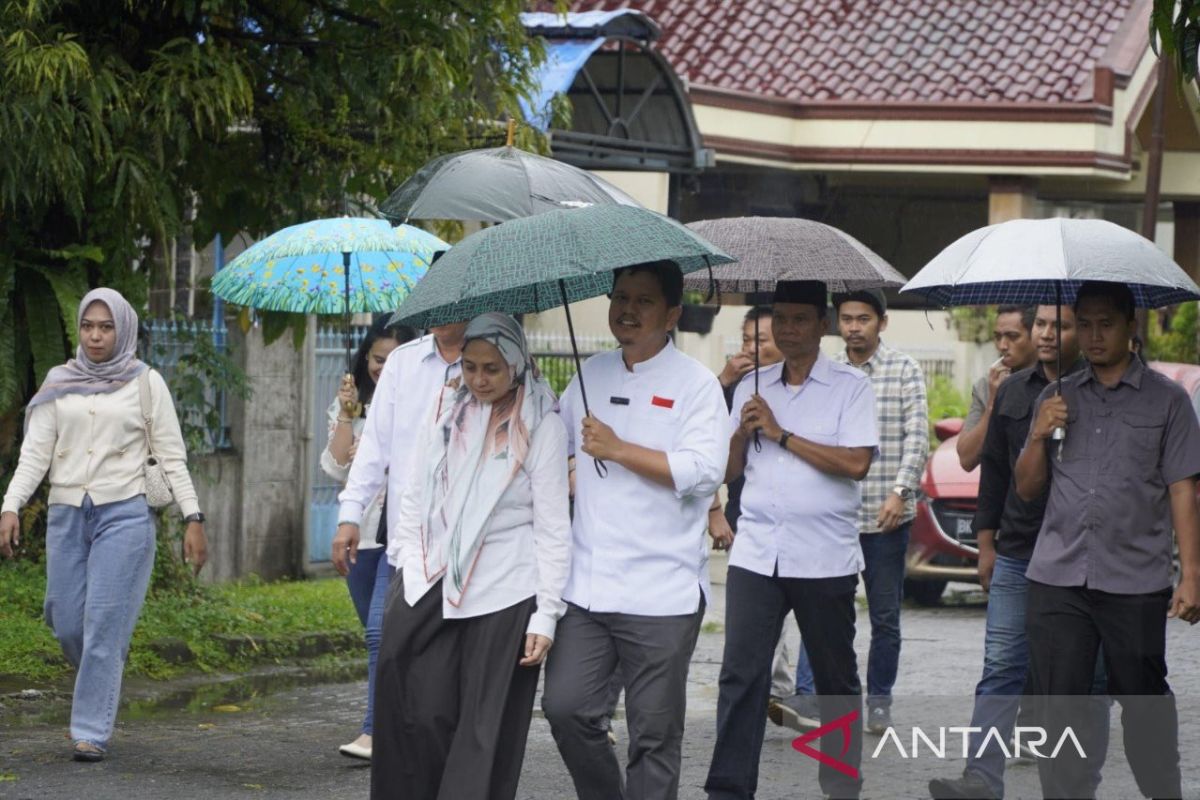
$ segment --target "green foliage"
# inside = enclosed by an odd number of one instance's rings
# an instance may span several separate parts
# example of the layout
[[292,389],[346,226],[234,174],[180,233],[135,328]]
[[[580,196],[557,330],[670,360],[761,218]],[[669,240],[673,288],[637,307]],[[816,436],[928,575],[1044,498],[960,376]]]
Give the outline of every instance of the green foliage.
[[[424,161],[443,152],[504,142],[504,128],[496,121],[519,114],[518,97],[528,90],[541,44],[527,38],[518,18],[525,0],[301,0],[284,4],[221,0],[132,3],[125,0],[0,0],[0,217],[0,430],[14,427],[5,418],[25,403],[48,367],[67,357],[77,300],[90,286],[110,285],[142,309],[153,270],[167,268],[150,256],[190,226],[194,241],[207,243],[215,233],[260,235],[299,221],[342,213],[347,198],[380,199]],[[540,133],[522,126],[517,143],[537,150],[545,146]],[[269,322],[269,335],[304,331],[294,319]],[[15,441],[0,439],[0,469]]]
[[1150,17],[1150,41],[1155,53],[1171,60],[1179,80],[1193,81],[1197,79],[1197,54],[1200,47],[1200,0],[1154,0]]
[[1156,315],[1152,314],[1149,335],[1145,355],[1147,359],[1192,364],[1200,363],[1200,339],[1198,335],[1198,317],[1200,317],[1200,304],[1194,301],[1180,305],[1174,314],[1167,329],[1163,330]]
[[[177,672],[182,668],[165,663],[149,645],[164,638],[182,639],[197,657],[192,669],[211,670],[244,668],[252,659],[230,655],[216,639],[216,635],[289,638],[311,631],[327,633],[348,632],[356,635],[362,631],[343,581],[337,579],[266,584],[255,579],[215,587],[189,582],[183,590],[176,581],[165,589],[153,583],[133,636],[126,674],[162,678]],[[41,617],[45,584],[44,567],[28,560],[0,563],[0,582],[5,588],[5,602],[0,605],[0,674],[17,675],[30,680],[52,680],[70,672],[51,633]],[[289,648],[285,645],[273,649],[270,658],[286,657]],[[160,560],[164,543],[160,537]]]
[[997,314],[997,306],[961,306],[950,309],[951,318],[960,341],[981,344],[991,342]]
[[927,396],[929,412],[930,434],[930,448],[935,450],[939,443],[933,431],[933,426],[938,422],[945,419],[957,417],[965,417],[969,409],[970,398],[959,391],[950,379],[943,375],[934,375],[927,383]]

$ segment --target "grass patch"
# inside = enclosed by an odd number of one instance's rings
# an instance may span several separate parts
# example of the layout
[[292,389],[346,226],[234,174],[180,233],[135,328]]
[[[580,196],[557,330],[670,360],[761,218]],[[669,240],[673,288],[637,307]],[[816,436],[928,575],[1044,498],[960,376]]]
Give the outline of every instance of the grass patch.
[[[291,641],[306,633],[351,633],[361,642],[361,627],[342,579],[329,579],[267,583],[254,579],[217,586],[192,584],[178,589],[152,590],[146,600],[132,639],[126,674],[164,678],[189,670],[239,670],[256,663],[287,658]],[[0,582],[5,600],[0,605],[0,673],[35,681],[49,681],[67,674],[70,670],[53,635],[42,619],[42,605],[45,588],[44,565],[25,561],[0,563]],[[220,639],[221,635],[274,639],[270,652],[230,654]],[[191,663],[170,664],[150,647],[151,643],[167,639],[181,640],[196,657]]]

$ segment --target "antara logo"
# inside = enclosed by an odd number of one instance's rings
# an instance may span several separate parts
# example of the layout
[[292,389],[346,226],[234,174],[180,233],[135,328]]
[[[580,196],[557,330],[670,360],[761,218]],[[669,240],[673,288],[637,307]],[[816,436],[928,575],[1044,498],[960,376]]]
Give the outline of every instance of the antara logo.
[[[961,755],[951,752],[951,757],[969,758],[969,735],[984,733],[984,728],[971,726],[938,727],[937,743],[920,727],[913,727],[911,731],[911,747],[907,752],[894,727],[887,728],[871,757],[877,759],[889,743],[902,759],[920,758],[922,744],[930,756],[942,759],[946,758],[947,744],[947,733],[961,736]],[[1063,747],[1070,744],[1081,758],[1087,758],[1078,738],[1071,727],[1066,727],[1049,755],[1038,749],[1046,744],[1049,738],[1045,728],[1034,726],[1028,727],[1016,726],[1011,747],[995,727],[988,728],[974,756],[979,759],[990,742],[999,748],[1006,758],[1012,758],[1024,747],[1040,758],[1056,758]]]
[[810,747],[808,743],[820,738],[833,731],[840,730],[842,734],[842,743],[839,758],[844,758],[849,750],[852,737],[851,725],[861,716],[857,709],[792,740],[792,748],[852,778],[860,778],[858,769],[818,750]]

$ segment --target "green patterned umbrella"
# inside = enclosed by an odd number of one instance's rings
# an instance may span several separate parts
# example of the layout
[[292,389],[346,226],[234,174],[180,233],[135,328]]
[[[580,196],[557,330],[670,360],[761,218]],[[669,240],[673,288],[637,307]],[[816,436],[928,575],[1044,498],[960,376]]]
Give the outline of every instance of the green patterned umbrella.
[[509,221],[465,237],[434,264],[406,297],[393,319],[419,328],[469,320],[489,310],[513,314],[537,312],[608,293],[612,285],[611,271],[621,267],[661,260],[675,261],[685,274],[735,260],[675,220],[643,208],[617,205],[598,205],[584,208],[558,210]]
[[[598,205],[584,208],[551,211],[495,225],[464,238],[436,261],[408,296],[392,319],[418,328],[465,321],[486,312],[533,313],[564,305],[578,374],[580,365],[568,303],[607,294],[612,288],[612,271],[625,266],[664,260],[676,262],[685,274],[735,260],[672,218],[636,206]],[[579,376],[582,400],[587,411],[587,395]]]

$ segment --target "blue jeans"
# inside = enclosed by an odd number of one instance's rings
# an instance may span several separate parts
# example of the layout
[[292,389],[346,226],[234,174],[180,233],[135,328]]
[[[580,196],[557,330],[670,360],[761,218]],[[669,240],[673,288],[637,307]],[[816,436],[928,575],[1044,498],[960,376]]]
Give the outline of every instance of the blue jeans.
[[77,669],[70,724],[71,738],[105,749],[111,737],[119,704],[122,675],[131,637],[146,594],[153,565],[156,539],[154,518],[142,494],[127,500],[95,506],[87,495],[79,508],[58,503],[49,505],[46,546],[47,587],[43,612],[68,661]]
[[[906,553],[911,522],[907,522],[890,532],[859,535],[865,563],[863,574],[867,597],[871,634],[867,671],[868,709],[891,707],[892,691],[897,675],[901,643],[900,616]],[[815,689],[808,655],[802,643],[797,657],[796,694],[813,694]]]
[[[1026,635],[1026,614],[1029,584],[1025,576],[1029,561],[997,555],[988,597],[983,673],[977,687],[971,726],[981,729],[981,733],[972,733],[968,749],[969,755],[965,771],[973,773],[983,780],[995,796],[1003,797],[1006,758],[1003,751],[993,737],[981,753],[979,748],[990,729],[994,728],[1007,745],[1011,740],[1029,667],[1029,650]],[[1097,734],[1098,757],[1094,763],[1103,766],[1108,742],[1108,699],[1105,695],[1107,680],[1102,655],[1097,661],[1092,690],[1096,696],[1093,724],[1088,726]],[[1100,782],[1099,765],[1094,776],[1095,786]]]
[[376,671],[388,585],[394,571],[387,561],[384,547],[358,550],[356,563],[352,564],[347,575],[347,585],[358,615],[365,629],[365,638],[368,654],[368,687],[367,704],[361,729],[362,734],[372,735]]

